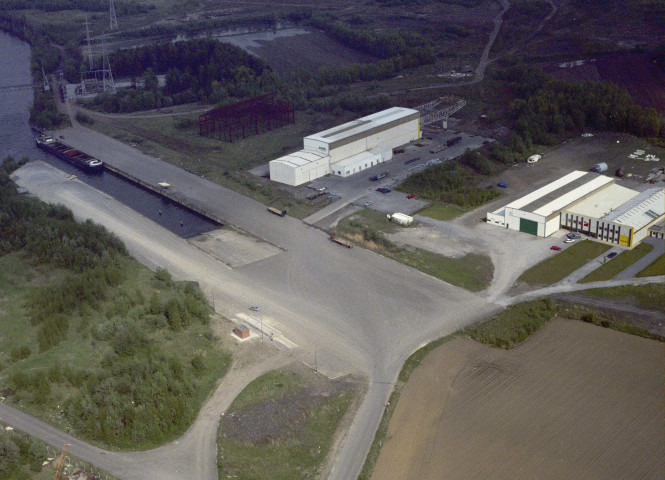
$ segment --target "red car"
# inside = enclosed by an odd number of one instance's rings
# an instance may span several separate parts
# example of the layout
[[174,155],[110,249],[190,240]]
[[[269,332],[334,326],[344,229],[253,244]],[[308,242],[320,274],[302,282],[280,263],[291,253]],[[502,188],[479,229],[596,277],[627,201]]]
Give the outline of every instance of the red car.
[[413,194],[409,194],[407,197],[407,199],[410,199],[415,198],[415,195]]
[[562,249],[561,247],[557,246],[552,246],[551,245],[550,250],[561,251]]

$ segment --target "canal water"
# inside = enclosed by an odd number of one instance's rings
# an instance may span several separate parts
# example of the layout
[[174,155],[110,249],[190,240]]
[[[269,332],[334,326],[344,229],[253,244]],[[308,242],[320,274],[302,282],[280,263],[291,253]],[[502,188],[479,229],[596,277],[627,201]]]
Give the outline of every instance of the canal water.
[[19,159],[27,157],[31,160],[41,160],[66,172],[77,176],[79,180],[109,195],[183,238],[190,238],[218,228],[218,224],[167,199],[142,188],[108,171],[98,174],[89,174],[58,158],[43,151],[36,147],[32,130],[28,125],[29,109],[33,101],[32,80],[30,72],[30,48],[29,44],[0,30],[0,161],[9,156]]

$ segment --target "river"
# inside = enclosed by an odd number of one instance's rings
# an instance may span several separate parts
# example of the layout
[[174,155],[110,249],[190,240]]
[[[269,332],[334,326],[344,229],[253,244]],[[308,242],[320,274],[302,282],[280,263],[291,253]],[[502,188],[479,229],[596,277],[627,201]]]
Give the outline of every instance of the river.
[[29,44],[0,30],[0,161],[9,156],[19,159],[27,156],[31,160],[41,160],[78,177],[82,181],[111,196],[185,239],[219,228],[218,224],[162,197],[137,186],[112,173],[106,171],[100,175],[96,174],[90,175],[68,163],[37,148],[34,141],[34,135],[28,123],[30,107],[33,101],[32,80],[30,70],[30,48]]

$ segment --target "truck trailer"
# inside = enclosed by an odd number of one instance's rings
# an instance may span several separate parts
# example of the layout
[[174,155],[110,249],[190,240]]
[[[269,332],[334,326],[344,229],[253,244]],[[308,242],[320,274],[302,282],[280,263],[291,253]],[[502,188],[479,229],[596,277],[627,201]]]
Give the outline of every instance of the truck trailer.
[[286,215],[287,211],[282,209],[278,209],[274,207],[268,207],[267,209],[270,213],[283,217]]
[[387,214],[388,221],[389,220],[403,226],[408,226],[412,224],[413,222],[413,217],[400,213],[395,213],[391,215]]
[[348,241],[344,239],[339,237],[338,237],[334,232],[330,234],[330,240],[331,240],[336,243],[349,249],[353,247],[353,244]]

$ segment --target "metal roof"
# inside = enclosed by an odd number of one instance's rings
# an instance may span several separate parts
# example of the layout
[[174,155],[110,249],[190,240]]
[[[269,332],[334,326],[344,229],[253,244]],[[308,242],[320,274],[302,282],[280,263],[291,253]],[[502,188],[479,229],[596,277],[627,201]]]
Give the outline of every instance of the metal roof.
[[665,191],[661,188],[654,188],[642,192],[623,205],[604,217],[603,219],[635,228],[639,229],[665,216]]
[[636,191],[616,184],[612,184],[569,206],[565,211],[585,216],[595,218],[601,218],[618,208],[640,193]]
[[370,135],[408,122],[419,118],[420,113],[416,110],[400,107],[393,107],[376,113],[306,137],[306,139],[318,141],[328,144],[330,149],[344,145]]
[[320,161],[320,160],[328,158],[328,156],[311,150],[301,150],[296,152],[283,156],[271,161],[285,164],[292,167],[300,167],[305,166],[311,163]]
[[503,208],[511,208],[547,217],[558,211],[562,210],[573,203],[614,182],[612,178],[593,173],[580,171],[574,171],[508,204]]

